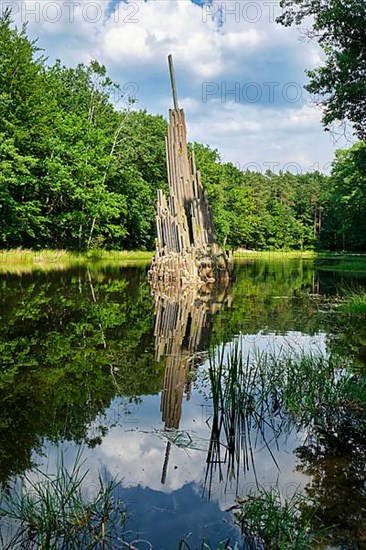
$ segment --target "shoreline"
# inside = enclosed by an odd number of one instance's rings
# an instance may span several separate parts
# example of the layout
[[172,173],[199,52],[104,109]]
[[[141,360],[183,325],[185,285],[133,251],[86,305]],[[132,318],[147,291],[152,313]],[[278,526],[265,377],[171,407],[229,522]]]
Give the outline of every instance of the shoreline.
[[[46,271],[63,270],[78,266],[88,266],[93,267],[117,263],[122,266],[145,265],[150,263],[155,253],[154,251],[144,251],[94,250],[86,252],[80,252],[61,249],[52,249],[34,250],[17,248],[19,249],[0,250],[0,273],[30,272],[34,270]],[[232,254],[236,264],[248,260],[278,260],[299,259],[306,260],[327,259],[331,260],[364,259],[366,265],[366,253],[333,252],[309,250],[305,251],[287,250],[267,250],[261,251],[238,249]],[[342,266],[323,266],[327,268],[342,269]]]

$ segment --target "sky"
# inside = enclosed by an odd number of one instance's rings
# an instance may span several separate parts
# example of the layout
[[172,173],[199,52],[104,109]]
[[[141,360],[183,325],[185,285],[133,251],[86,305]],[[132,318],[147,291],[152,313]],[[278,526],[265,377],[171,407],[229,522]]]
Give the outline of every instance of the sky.
[[[28,33],[31,38],[38,38],[38,45],[45,49],[49,64],[59,59],[67,66],[96,59],[107,67],[109,75],[120,84],[125,96],[133,96],[136,101],[134,107],[165,116],[172,104],[167,62],[168,53],[173,55],[180,106],[185,109],[189,141],[200,141],[220,151],[222,161],[230,161],[242,169],[302,172],[316,170],[328,172],[335,150],[348,144],[335,141],[333,136],[322,129],[321,112],[303,88],[307,80],[305,70],[321,65],[322,53],[317,44],[306,41],[301,28],[283,28],[274,21],[280,10],[277,0],[238,1],[192,0],[0,0],[0,11],[11,6],[16,24],[28,21]],[[117,98],[118,106],[125,108],[124,98]]]

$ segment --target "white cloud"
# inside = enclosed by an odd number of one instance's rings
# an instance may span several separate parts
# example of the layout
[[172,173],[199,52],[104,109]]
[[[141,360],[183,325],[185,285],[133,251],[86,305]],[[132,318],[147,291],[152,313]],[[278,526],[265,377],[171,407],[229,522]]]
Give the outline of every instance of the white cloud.
[[[189,108],[187,114],[189,137],[190,141],[199,141],[219,149],[223,160],[238,164],[242,168],[249,164],[256,165],[264,172],[268,164],[272,164],[276,172],[291,163],[299,166],[302,171],[313,169],[321,169],[326,166],[333,153],[333,143],[329,134],[319,131],[321,114],[318,109],[305,104],[300,109],[292,108],[283,109],[269,108],[264,108],[259,105],[249,105],[230,102],[226,103],[216,100],[202,105],[202,110],[199,115],[195,114],[190,118]],[[291,171],[298,171],[295,167],[287,166]]]
[[[137,107],[166,115],[171,102],[166,60],[168,53],[174,53],[177,82],[182,106],[186,108],[189,138],[210,144],[221,151],[223,158],[239,163],[276,161],[282,165],[295,160],[305,169],[317,162],[322,166],[330,162],[334,152],[333,144],[321,127],[321,111],[308,107],[305,95],[289,106],[283,98],[283,93],[296,93],[296,88],[287,89],[288,82],[294,82],[300,91],[306,79],[304,70],[321,62],[321,52],[318,45],[298,40],[299,34],[297,28],[284,28],[275,23],[271,6],[257,4],[258,12],[244,10],[244,5],[234,1],[219,2],[212,10],[216,11],[215,17],[209,17],[205,10],[188,0],[130,0],[120,3],[112,12],[110,3],[103,0],[79,0],[71,4],[62,0],[43,2],[31,0],[11,2],[18,7],[17,21],[29,19],[29,31],[33,37],[39,36],[39,44],[45,48],[51,62],[59,57],[67,66],[96,59],[105,64],[113,77],[123,85],[129,82],[137,82],[139,90]],[[240,103],[236,103],[228,96],[222,104],[222,90],[232,90],[237,82],[240,88]],[[256,82],[263,95],[259,103],[245,101],[256,89],[246,89],[248,82]],[[207,104],[202,101],[204,82],[214,82],[220,91],[208,97]],[[273,103],[268,94],[267,82],[275,83]],[[221,25],[217,7],[223,5],[227,8],[221,15]],[[234,12],[240,4],[240,13]],[[61,16],[55,21],[57,13]]]

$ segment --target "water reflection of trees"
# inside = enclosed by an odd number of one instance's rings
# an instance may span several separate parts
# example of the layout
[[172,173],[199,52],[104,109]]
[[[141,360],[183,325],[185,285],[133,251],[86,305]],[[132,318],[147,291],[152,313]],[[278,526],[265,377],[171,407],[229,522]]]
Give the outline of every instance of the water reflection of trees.
[[[208,391],[207,400],[212,406],[212,412],[207,419],[211,432],[207,454],[207,467],[204,485],[206,494],[210,497],[217,480],[224,483],[225,489],[233,490],[232,483],[234,479],[237,491],[243,475],[251,469],[256,479],[256,467],[254,457],[255,450],[261,446],[265,447],[274,464],[278,467],[272,448],[276,443],[279,436],[289,425],[288,419],[281,418],[279,409],[275,412],[271,394],[269,393],[260,369],[249,362],[244,364],[243,356],[237,345],[227,356],[226,348],[222,346],[220,356],[215,358],[211,357],[206,379]],[[191,389],[191,374],[208,354],[215,317],[227,302],[231,303],[231,291],[224,287],[208,287],[197,289],[188,289],[182,294],[171,287],[155,293],[155,338],[156,360],[165,359],[164,386],[161,399],[162,418],[165,424],[166,450],[162,472],[162,484],[166,479],[172,441],[181,445],[185,434],[179,434],[179,425],[182,413],[182,404],[185,395],[189,401]],[[196,441],[188,441],[188,446],[195,447]],[[227,359],[230,364],[228,369]]]
[[[275,453],[278,449],[278,439],[289,434],[296,427],[289,416],[283,417],[280,398],[277,391],[269,392],[268,376],[267,366],[254,367],[251,363],[238,365],[240,358],[236,357],[229,368],[221,363],[223,356],[210,363],[208,375],[213,406],[212,413],[208,419],[211,429],[210,447],[208,452],[205,489],[209,495],[216,478],[225,485],[225,490],[230,486],[230,491],[239,490],[240,475],[244,475],[251,469],[257,481],[257,475],[254,457],[256,450],[263,447],[277,468]],[[213,335],[216,342],[231,341],[240,332],[251,334],[262,332],[283,334],[290,330],[313,334],[326,330],[328,319],[319,313],[320,308],[319,293],[323,291],[319,275],[315,272],[311,261],[252,261],[249,257],[237,270],[237,277],[232,292],[232,310],[222,308],[215,318]]]
[[340,315],[336,310],[329,317],[329,324],[331,328],[331,333],[328,337],[328,347],[334,352],[342,356],[346,356],[352,358],[361,368],[365,368],[366,362],[366,323],[359,319],[344,314]]
[[[158,393],[163,385],[164,361],[154,362],[154,305],[144,269],[98,266],[98,270],[77,268],[60,272],[37,272],[15,275],[2,275],[1,280],[1,307],[0,343],[1,355],[0,380],[0,479],[31,467],[32,450],[41,448],[44,438],[54,441],[69,440],[95,445],[101,441],[109,425],[102,416],[116,395],[124,395],[126,399],[133,399],[137,396]],[[297,313],[285,313],[294,307],[287,298],[280,300],[270,298],[274,294],[282,295],[281,285],[286,284],[290,293],[306,287],[311,278],[309,270],[294,264],[289,268],[281,267],[271,268],[250,266],[238,272],[234,290],[235,302],[232,308],[223,307],[214,315],[207,310],[207,322],[213,323],[213,331],[217,340],[240,331],[243,317],[249,325],[252,316],[254,330],[271,321],[268,325],[273,330],[291,329]],[[97,417],[99,427],[91,437],[89,427]],[[208,341],[202,336],[198,349],[207,349]],[[182,371],[192,371],[194,359]],[[202,330],[202,335],[211,333],[211,328]],[[198,343],[192,342],[187,345],[193,350]],[[204,319],[200,326],[207,326]],[[254,304],[252,312],[249,304]],[[192,323],[192,333],[196,325]],[[199,300],[193,309],[197,309]]]
[[1,366],[0,371],[0,482],[31,467],[33,450],[40,450],[45,439],[55,442],[68,440],[93,446],[99,443],[116,419],[107,418],[104,413],[116,395],[123,395],[126,402],[146,393],[157,393],[162,386],[163,366],[154,364],[153,329],[153,305],[144,271],[132,270],[121,276],[121,269],[99,269],[96,273],[81,268],[59,273],[35,273],[22,276],[7,276],[3,278],[1,290],[2,307],[2,323],[0,327]]
[[309,433],[305,444],[295,450],[300,462],[298,470],[311,477],[311,481],[305,488],[306,494],[317,502],[317,509],[315,528],[326,526],[330,527],[330,537],[333,544],[350,545],[345,547],[363,547],[366,541],[366,418],[365,411],[358,409],[353,409],[349,403],[346,407],[316,420]]
[[[179,429],[182,399],[190,394],[190,375],[205,356],[211,337],[219,344],[232,338],[241,331],[253,334],[261,330],[282,333],[293,330],[314,334],[320,330],[344,332],[345,336],[328,342],[331,350],[350,355],[342,345],[353,341],[353,334],[364,334],[363,327],[334,322],[334,317],[324,314],[312,294],[322,291],[324,284],[313,274],[311,262],[253,262],[237,270],[237,279],[229,293],[216,294],[207,288],[190,296],[162,294],[156,297],[156,318],[154,338],[154,304],[143,270],[102,269],[88,273],[84,268],[58,273],[35,273],[23,276],[5,276],[1,278],[2,322],[0,326],[1,365],[0,374],[0,481],[31,467],[32,450],[40,449],[45,438],[52,441],[69,440],[97,445],[112,424],[102,416],[117,394],[129,400],[141,395],[156,394],[164,388],[161,404],[166,436]],[[238,480],[239,470],[244,475],[255,469],[253,448],[276,449],[276,438],[293,428],[308,431],[309,437],[298,450],[299,469],[313,478],[307,490],[321,502],[323,523],[341,523],[338,539],[365,540],[362,524],[365,512],[364,471],[366,452],[361,411],[354,410],[349,417],[350,403],[340,419],[336,414],[339,409],[330,398],[334,394],[336,366],[316,372],[304,363],[288,371],[254,371],[246,372],[241,375],[211,370],[207,379],[216,395],[212,412],[207,419],[212,433],[207,456],[206,491],[215,474],[226,483]],[[95,433],[90,434],[90,426],[95,423]]]
[[324,324],[322,315],[318,315],[319,305],[313,298],[323,291],[318,274],[314,272],[312,262],[300,260],[290,261],[256,261],[248,259],[240,265],[235,266],[236,279],[232,291],[232,310],[228,311],[224,308],[220,311],[215,319],[214,334],[217,341],[229,341],[239,333],[255,334],[261,331],[284,333],[288,331],[299,331],[309,334],[314,334],[322,330]]

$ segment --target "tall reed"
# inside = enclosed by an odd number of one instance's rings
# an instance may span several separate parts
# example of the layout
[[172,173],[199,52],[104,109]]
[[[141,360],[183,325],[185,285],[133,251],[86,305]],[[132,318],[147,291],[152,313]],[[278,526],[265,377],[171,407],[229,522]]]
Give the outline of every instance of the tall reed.
[[3,550],[11,550],[24,548],[50,550],[71,549],[69,550],[98,548],[102,549],[115,548],[114,544],[119,528],[125,521],[125,512],[122,502],[113,495],[120,482],[113,480],[105,482],[99,474],[97,491],[88,499],[85,491],[88,487],[86,483],[87,470],[83,471],[84,463],[79,452],[73,466],[70,470],[66,467],[62,454],[55,474],[44,473],[37,469],[33,470],[37,475],[36,479],[28,475],[0,494],[0,543]]

